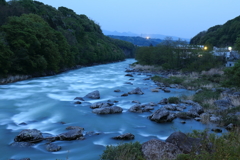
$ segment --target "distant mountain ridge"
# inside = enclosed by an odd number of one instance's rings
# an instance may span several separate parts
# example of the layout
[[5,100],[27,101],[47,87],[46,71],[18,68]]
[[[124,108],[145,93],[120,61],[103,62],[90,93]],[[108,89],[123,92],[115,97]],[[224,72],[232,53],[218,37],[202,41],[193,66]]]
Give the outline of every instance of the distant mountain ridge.
[[156,39],[160,39],[164,40],[167,37],[172,37],[174,41],[175,40],[178,40],[179,38],[183,40],[185,40],[189,42],[190,40],[191,39],[184,38],[173,36],[164,35],[158,34],[148,34],[142,33],[144,34],[140,34],[129,32],[124,32],[112,31],[102,30],[103,34],[106,35],[124,36],[137,37],[144,37],[142,38],[148,37]]
[[107,35],[110,37],[114,39],[116,39],[126,41],[138,46],[155,46],[163,41],[162,39],[158,39],[150,38],[149,39],[137,36],[121,36],[111,35]]

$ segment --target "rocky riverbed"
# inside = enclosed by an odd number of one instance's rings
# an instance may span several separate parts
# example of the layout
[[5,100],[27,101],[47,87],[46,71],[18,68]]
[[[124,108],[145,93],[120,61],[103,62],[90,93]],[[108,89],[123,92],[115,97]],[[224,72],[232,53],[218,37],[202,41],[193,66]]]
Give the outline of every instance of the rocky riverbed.
[[5,146],[8,144],[12,147],[2,147],[5,153],[4,158],[18,159],[26,157],[33,159],[46,159],[70,157],[74,159],[96,159],[100,155],[107,145],[115,145],[119,143],[119,139],[128,141],[138,141],[142,143],[147,142],[152,139],[156,139],[164,141],[177,130],[184,132],[189,132],[194,129],[198,129],[202,130],[207,127],[213,129],[222,129],[213,124],[207,126],[199,121],[204,111],[200,105],[192,101],[180,101],[177,103],[169,103],[168,97],[177,97],[183,94],[190,95],[195,92],[176,87],[174,88],[165,86],[164,90],[150,80],[151,74],[135,72],[127,73],[125,69],[135,60],[128,60],[120,63],[88,67],[54,76],[38,78],[1,86],[1,108],[5,111],[1,113],[0,127],[4,132],[1,141],[1,146]]

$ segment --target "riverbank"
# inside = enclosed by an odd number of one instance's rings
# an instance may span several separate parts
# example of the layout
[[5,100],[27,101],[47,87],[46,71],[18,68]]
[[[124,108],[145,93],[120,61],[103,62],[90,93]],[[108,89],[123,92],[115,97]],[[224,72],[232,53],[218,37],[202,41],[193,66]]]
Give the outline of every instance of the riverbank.
[[[223,72],[220,70],[213,69],[207,72],[203,72],[199,74],[195,73],[183,74],[176,71],[164,71],[156,69],[154,66],[142,66],[138,65],[126,71],[132,73],[136,72],[140,74],[144,73],[151,74],[155,74],[159,75],[164,73],[164,76],[154,76],[151,78],[159,87],[158,89],[169,87],[170,88],[184,88],[197,91],[193,96],[175,97],[175,101],[179,103],[181,98],[183,102],[189,102],[190,98],[192,103],[197,102],[203,106],[203,112],[197,119],[206,124],[214,123],[220,126],[224,126],[231,132],[225,133],[221,136],[208,132],[211,130],[199,131],[194,131],[185,135],[180,132],[176,132],[169,136],[165,142],[157,140],[148,141],[142,144],[137,143],[121,144],[118,146],[109,146],[102,155],[102,160],[121,157],[120,159],[125,159],[127,157],[132,157],[131,160],[144,159],[148,160],[157,159],[175,159],[179,160],[194,159],[240,159],[239,153],[235,153],[240,149],[240,138],[239,133],[240,117],[239,113],[240,109],[240,91],[236,88],[224,88],[220,86],[219,79],[223,77]],[[186,112],[181,112],[181,118],[186,119],[191,118],[191,115]],[[219,132],[223,131],[219,129],[212,129],[212,131]],[[134,155],[132,150],[137,150]]]
[[[62,69],[58,72],[49,71],[44,73],[38,73],[30,75],[18,75],[20,74],[12,75],[7,75],[3,77],[0,77],[0,85],[16,82],[26,80],[33,78],[49,76],[51,76],[63,73],[69,71],[82,68],[85,67],[96,66],[94,65],[108,64],[108,63],[95,63],[91,65],[82,66],[84,65],[79,65],[69,68],[64,68]],[[119,61],[114,61],[113,62],[109,62],[110,65],[110,63],[121,62]]]
[[[240,106],[240,92],[239,88],[234,87],[230,88],[222,87],[222,84],[225,79],[225,77],[223,69],[217,68],[210,69],[209,71],[195,72],[187,72],[183,73],[179,71],[173,70],[164,70],[160,67],[150,66],[145,66],[135,63],[129,66],[132,68],[131,72],[142,72],[156,74],[151,79],[161,88],[182,88],[190,90],[194,90],[196,92],[191,96],[178,97],[185,100],[192,100],[198,103],[203,106],[204,112],[208,115],[204,115],[202,119],[204,123],[211,122],[219,124],[228,126],[231,122],[238,126],[238,122],[234,122],[234,120],[229,120],[226,122],[224,121],[234,114],[235,119],[240,120],[238,113]],[[204,116],[209,117],[204,119]],[[162,76],[155,76],[157,74]],[[227,112],[228,117],[225,116]]]

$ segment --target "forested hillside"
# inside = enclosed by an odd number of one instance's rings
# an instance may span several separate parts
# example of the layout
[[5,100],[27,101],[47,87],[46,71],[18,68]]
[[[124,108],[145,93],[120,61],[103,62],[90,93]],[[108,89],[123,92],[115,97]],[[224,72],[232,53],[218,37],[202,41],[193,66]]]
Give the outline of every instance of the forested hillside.
[[150,38],[148,39],[141,37],[133,37],[127,36],[123,36],[107,35],[112,38],[121,40],[126,41],[138,46],[151,46],[149,45],[155,46],[162,42],[164,40],[158,39],[154,39]]
[[62,70],[79,65],[88,65],[96,63],[104,63],[113,61],[124,60],[125,58],[124,52],[117,46],[115,41],[103,35],[100,26],[90,19],[85,15],[78,15],[73,10],[63,7],[55,8],[37,1],[29,0],[14,0],[7,2],[4,0],[0,0],[0,76],[19,74],[44,75],[47,73],[57,73]]
[[220,47],[224,47],[232,45],[234,45],[236,40],[239,35],[240,37],[240,16],[226,22],[225,24],[221,25],[217,25],[210,28],[206,31],[203,31],[199,33],[190,40],[190,44],[199,44],[206,45],[204,44]]

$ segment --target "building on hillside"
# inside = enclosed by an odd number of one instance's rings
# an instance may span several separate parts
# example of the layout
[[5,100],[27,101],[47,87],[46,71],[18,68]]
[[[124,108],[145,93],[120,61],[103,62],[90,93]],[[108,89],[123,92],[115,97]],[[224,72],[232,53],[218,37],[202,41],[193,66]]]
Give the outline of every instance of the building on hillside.
[[235,63],[239,60],[240,60],[240,54],[236,51],[231,51],[229,55],[226,57],[226,62],[227,60],[226,65],[226,67],[230,67],[234,66]]

